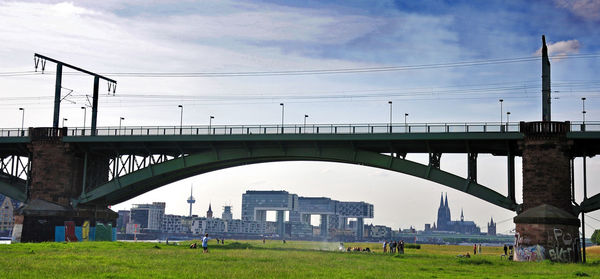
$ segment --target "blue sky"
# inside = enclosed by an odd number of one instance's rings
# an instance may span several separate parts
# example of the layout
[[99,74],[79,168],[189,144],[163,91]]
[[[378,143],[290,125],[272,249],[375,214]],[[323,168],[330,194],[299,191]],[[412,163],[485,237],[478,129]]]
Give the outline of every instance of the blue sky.
[[[0,1],[0,72],[33,71],[32,55],[36,52],[100,73],[146,72],[224,72],[316,70],[422,65],[514,58],[534,58],[541,45],[541,34],[546,35],[551,55],[600,54],[600,1],[587,0],[521,1],[216,1],[99,1],[75,1]],[[116,96],[100,96],[99,126],[116,126],[124,116],[124,126],[157,125],[178,125],[180,104],[185,106],[184,125],[207,125],[209,115],[216,116],[212,124],[272,124],[280,121],[280,101],[286,104],[286,124],[300,124],[307,113],[309,123],[384,123],[389,120],[388,101],[394,101],[393,121],[402,123],[404,113],[409,113],[408,122],[496,122],[500,120],[499,98],[505,99],[503,110],[511,112],[511,121],[540,120],[540,60],[527,62],[353,74],[243,77],[149,78],[115,76],[118,86]],[[509,220],[513,214],[456,191],[400,174],[362,167],[325,163],[296,162],[253,165],[214,172],[169,185],[114,207],[121,210],[135,203],[167,201],[167,213],[183,214],[187,212],[185,201],[191,184],[196,185],[197,206],[204,211],[210,201],[218,214],[221,205],[232,204],[235,218],[239,217],[241,194],[247,189],[285,189],[303,196],[328,196],[340,200],[362,200],[374,203],[376,215],[373,223],[405,228],[411,225],[421,229],[424,222],[433,222],[440,191],[448,192],[454,217],[463,208],[467,218],[483,226],[492,215],[495,220]],[[581,97],[587,97],[587,119],[599,120],[599,56],[583,58],[552,59],[553,120],[581,120]],[[25,126],[50,126],[54,78],[52,74],[29,76],[0,76],[1,127],[19,127],[21,118],[19,107],[26,108]],[[85,76],[69,75],[64,77],[63,86],[74,92],[62,105],[61,116],[70,127],[83,125],[82,106],[91,90],[91,79]],[[479,162],[481,183],[501,193],[506,192],[506,163],[502,157],[482,156]],[[465,175],[466,155],[449,155],[442,158],[442,168],[460,175]],[[388,198],[391,192],[424,198],[401,202]],[[589,177],[591,195],[599,192],[597,172],[591,171]],[[512,222],[499,224],[499,232],[509,232]],[[409,154],[409,159],[424,162],[426,156]],[[587,167],[596,171],[600,164],[593,158]],[[414,207],[423,207],[423,211],[412,213]]]

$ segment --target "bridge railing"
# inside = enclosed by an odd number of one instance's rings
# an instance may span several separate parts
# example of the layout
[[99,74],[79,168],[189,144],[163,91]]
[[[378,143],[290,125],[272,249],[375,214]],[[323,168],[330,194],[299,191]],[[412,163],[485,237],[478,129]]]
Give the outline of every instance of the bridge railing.
[[[301,124],[293,125],[233,125],[189,126],[156,126],[152,127],[144,126],[109,127],[97,128],[97,136],[147,136],[170,135],[240,135],[263,134],[372,134],[399,133],[453,133],[476,132],[519,132],[519,123],[497,123],[435,123],[379,124],[315,124],[305,125]],[[90,135],[91,129],[69,128],[68,136],[75,136]]]
[[0,129],[0,137],[28,137],[29,135],[29,131],[26,127],[26,129],[20,129],[14,128],[16,129]]
[[[97,129],[97,136],[146,136],[169,135],[239,135],[262,134],[361,134],[408,133],[434,133],[497,132],[522,132],[519,122],[504,123],[494,122],[473,122],[471,123],[417,123],[369,124],[307,124],[283,125],[235,125],[173,126],[142,126],[102,127]],[[600,121],[589,121],[587,122],[570,122],[570,132],[600,132]],[[0,129],[0,137],[30,137],[29,129]],[[76,127],[67,129],[66,136],[91,136],[91,130]]]

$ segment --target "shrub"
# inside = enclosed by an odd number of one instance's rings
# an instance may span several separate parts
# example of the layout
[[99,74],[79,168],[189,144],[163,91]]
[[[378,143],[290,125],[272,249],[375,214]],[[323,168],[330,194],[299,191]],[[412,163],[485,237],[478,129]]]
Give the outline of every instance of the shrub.
[[600,245],[600,230],[595,230],[591,237],[591,239],[589,240],[593,241],[591,242],[597,245]]
[[407,249],[420,249],[421,247],[421,245],[419,244],[406,244],[405,247]]

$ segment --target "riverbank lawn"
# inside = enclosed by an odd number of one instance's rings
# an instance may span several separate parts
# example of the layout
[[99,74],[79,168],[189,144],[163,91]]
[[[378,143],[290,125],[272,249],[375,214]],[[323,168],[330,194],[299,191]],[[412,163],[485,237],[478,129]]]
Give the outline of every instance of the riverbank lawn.
[[[188,249],[189,242],[184,242],[179,245],[167,245],[163,243],[103,242],[18,244],[0,245],[0,278],[578,278],[583,277],[600,278],[600,247],[588,248],[588,264],[555,264],[547,261],[536,263],[511,262],[501,258],[502,247],[483,247],[483,253],[473,256],[472,247],[454,246],[421,245],[421,249],[407,249],[404,255],[383,254],[380,243],[346,243],[347,246],[369,247],[373,253],[337,251],[339,243],[288,241],[285,245],[281,241],[269,240],[264,244],[260,241],[240,241],[226,240],[225,246],[212,239],[209,243],[209,253],[203,254],[201,249]],[[471,253],[471,258],[460,258],[455,256],[467,253]]]

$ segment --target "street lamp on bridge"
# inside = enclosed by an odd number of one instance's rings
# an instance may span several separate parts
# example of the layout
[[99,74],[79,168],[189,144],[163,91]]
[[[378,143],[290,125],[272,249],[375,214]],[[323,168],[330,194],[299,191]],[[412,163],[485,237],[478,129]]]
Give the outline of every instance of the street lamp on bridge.
[[392,103],[393,105],[392,101],[388,101],[388,103],[390,106],[390,111],[389,109],[390,113],[389,126],[389,131],[391,134],[392,130],[392,110],[393,108]]
[[180,109],[180,134],[182,134],[182,127],[183,111],[183,105],[178,105],[178,106]]
[[280,103],[281,109],[282,109],[281,120],[281,132],[283,135],[284,131],[284,103]]
[[503,99],[499,99],[500,107],[500,122],[502,122],[503,114],[503,101],[504,101]]
[[410,115],[407,113],[405,113],[404,116],[405,132],[407,132],[407,117]]
[[20,133],[24,134],[24,117],[25,109],[23,108],[19,108],[20,111],[22,111],[22,119],[21,123],[22,121],[21,130],[22,132]]
[[304,117],[304,129],[306,133],[306,121],[309,116],[310,115],[305,114]]
[[126,119],[124,117],[120,117],[119,124],[119,136],[121,133],[122,121]]
[[62,121],[62,127],[65,127],[65,121],[69,121],[68,120],[67,118],[63,118]]
[[508,132],[509,123],[509,119],[511,112],[507,111],[509,112],[506,112],[506,129]]
[[85,135],[85,131],[86,119],[86,108],[87,107],[83,106],[80,108],[84,111],[83,126],[82,135]]
[[585,127],[585,117],[586,113],[585,106],[585,102],[586,98],[584,97],[581,98],[582,102],[582,112],[583,124]]
[[209,119],[209,131],[208,129],[209,134],[212,134],[211,129],[212,123],[212,119],[214,119],[214,116],[210,116]]

